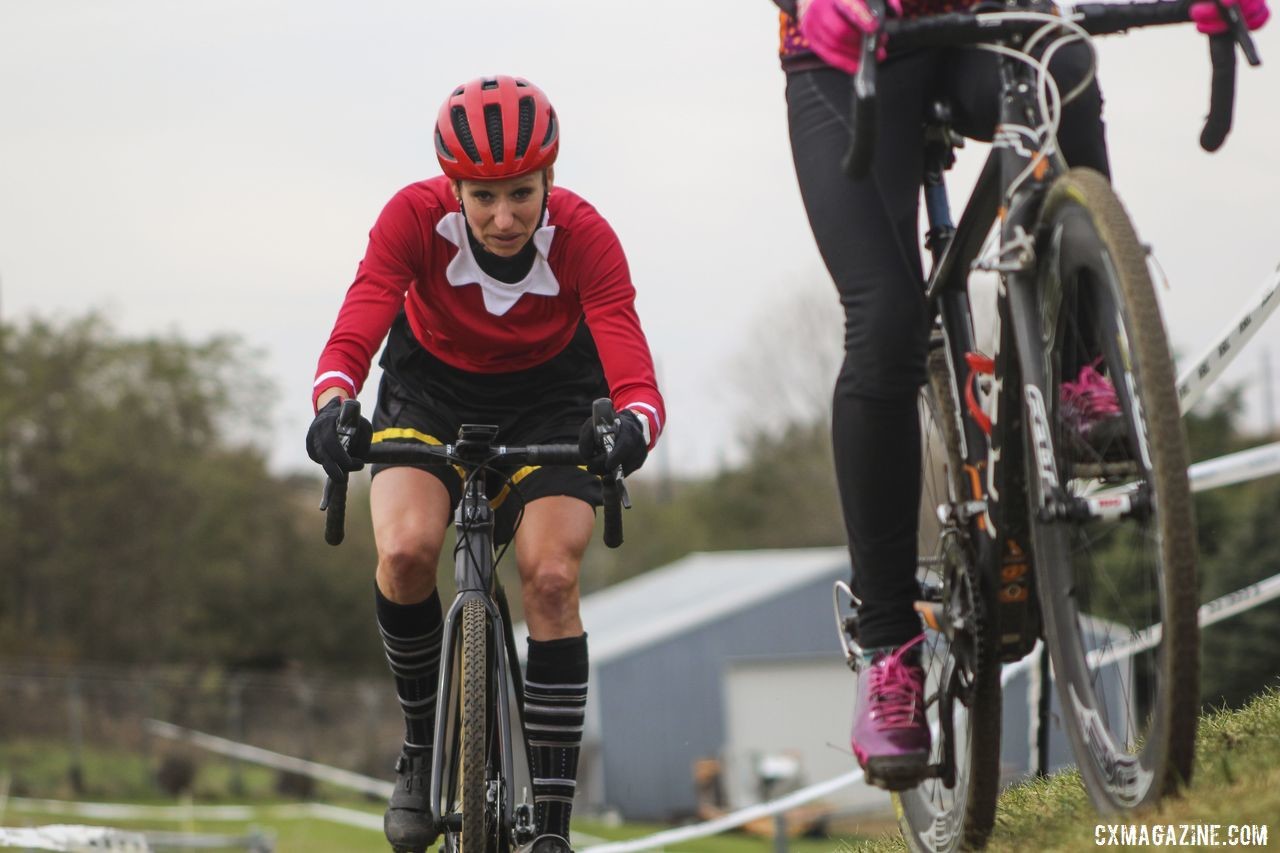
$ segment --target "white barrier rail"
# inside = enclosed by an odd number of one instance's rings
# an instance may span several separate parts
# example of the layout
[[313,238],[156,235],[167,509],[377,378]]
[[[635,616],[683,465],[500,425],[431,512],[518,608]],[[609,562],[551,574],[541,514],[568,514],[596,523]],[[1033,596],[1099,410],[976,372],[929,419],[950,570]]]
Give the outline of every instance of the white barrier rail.
[[150,853],[151,849],[143,834],[98,827],[63,825],[51,825],[35,828],[0,828],[0,847],[18,847],[30,850],[61,851],[68,853],[87,853],[91,851],[115,851],[119,853]]
[[208,734],[180,727],[164,721],[149,719],[144,721],[144,728],[149,734],[189,743],[214,752],[249,761],[282,770],[293,772],[343,787],[383,798],[389,797],[395,788],[392,783],[322,764],[293,757]]
[[1259,290],[1256,297],[1247,304],[1244,312],[1220,334],[1206,350],[1176,381],[1181,413],[1185,414],[1199,400],[1210,385],[1225,369],[1280,303],[1280,268]]
[[1191,491],[1199,492],[1241,483],[1280,473],[1280,441],[1193,464],[1188,471]]
[[153,822],[248,822],[265,819],[286,820],[304,818],[318,819],[349,826],[382,832],[384,819],[378,814],[321,803],[303,803],[256,807],[247,805],[225,806],[186,805],[178,806],[154,806],[119,803],[101,803],[25,798],[9,798],[8,807],[15,812],[26,814],[72,816],[85,819],[118,821],[129,820]]
[[581,853],[623,853],[661,848],[674,843],[713,835],[764,817],[769,817],[815,800],[862,780],[864,774],[860,768],[809,787],[772,801],[750,806],[702,823],[663,831],[641,838],[586,847]]

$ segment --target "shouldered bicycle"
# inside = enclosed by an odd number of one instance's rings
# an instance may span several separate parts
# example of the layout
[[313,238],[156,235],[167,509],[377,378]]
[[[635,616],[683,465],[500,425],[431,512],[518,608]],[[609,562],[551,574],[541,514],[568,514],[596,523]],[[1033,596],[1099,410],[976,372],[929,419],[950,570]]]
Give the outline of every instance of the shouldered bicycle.
[[[949,126],[947,103],[933,104],[926,139],[924,188],[933,266],[925,286],[933,318],[927,383],[920,396],[925,465],[922,510],[919,611],[925,624],[926,708],[934,739],[929,775],[918,787],[894,795],[903,836],[915,851],[982,846],[992,828],[1000,780],[1001,663],[1023,658],[1043,636],[1052,664],[1064,723],[1088,796],[1102,814],[1149,805],[1190,779],[1199,702],[1196,549],[1185,445],[1170,351],[1147,268],[1147,251],[1106,178],[1088,169],[1068,169],[1055,147],[1056,121],[1065,98],[1047,71],[1048,59],[1061,45],[1099,34],[1190,20],[1188,1],[1080,5],[1064,11],[1022,0],[987,9],[904,20],[886,19],[882,2],[871,0],[882,30],[865,37],[853,91],[853,138],[843,166],[852,177],[869,172],[876,122],[875,52],[882,33],[891,52],[929,46],[981,44],[1001,55],[1000,121],[991,152],[958,224],[953,224],[943,178],[961,142]],[[1254,65],[1258,58],[1236,8],[1220,6],[1232,29],[1209,40],[1214,76],[1202,147],[1219,148],[1232,124],[1236,44]],[[1074,426],[1063,389],[1086,364],[1113,384],[1120,411],[1105,430],[1085,441]],[[969,280],[975,270],[998,275],[995,352],[981,353],[975,340]],[[837,615],[851,666],[861,661],[847,584],[837,587]],[[994,252],[985,251],[994,228]]]

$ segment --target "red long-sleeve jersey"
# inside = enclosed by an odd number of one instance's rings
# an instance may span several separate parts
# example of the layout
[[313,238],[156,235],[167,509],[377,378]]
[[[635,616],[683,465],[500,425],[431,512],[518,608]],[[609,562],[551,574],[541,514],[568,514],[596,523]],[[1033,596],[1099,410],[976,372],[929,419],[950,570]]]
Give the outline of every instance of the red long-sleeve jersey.
[[389,201],[371,231],[368,247],[318,363],[312,401],[331,386],[357,395],[367,377],[371,363],[402,306],[417,341],[437,358],[459,369],[485,374],[522,370],[547,361],[566,347],[584,316],[596,345],[616,409],[630,408],[646,417],[653,446],[667,418],[656,380],[651,354],[634,306],[635,291],[621,245],[607,221],[586,201],[560,186],[551,190],[544,224],[533,237],[539,255],[523,281],[508,285],[483,273],[472,255],[462,215],[447,178],[442,176],[406,186]]

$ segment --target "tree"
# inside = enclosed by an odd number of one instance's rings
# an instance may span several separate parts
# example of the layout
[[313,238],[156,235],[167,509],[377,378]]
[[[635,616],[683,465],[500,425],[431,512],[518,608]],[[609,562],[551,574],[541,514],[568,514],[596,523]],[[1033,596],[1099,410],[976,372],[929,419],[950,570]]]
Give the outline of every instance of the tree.
[[[263,451],[251,439],[267,425],[267,385],[254,368],[255,355],[230,336],[193,344],[174,337],[133,340],[119,337],[100,315],[91,315],[59,324],[38,320],[0,328],[0,472],[0,645],[13,655],[73,661],[190,662],[221,664],[327,660],[369,666],[377,657],[372,631],[349,614],[368,614],[368,547],[331,551],[320,540],[321,516],[313,509],[319,482],[275,479],[267,470]],[[369,534],[353,499],[353,539],[368,544]]]
[[735,357],[729,372],[733,380],[730,390],[741,416],[742,431],[738,438],[747,442],[778,435],[795,426],[805,427],[829,420],[833,388],[843,355],[843,313],[836,293],[829,283],[796,283],[763,309],[745,337],[745,344]]

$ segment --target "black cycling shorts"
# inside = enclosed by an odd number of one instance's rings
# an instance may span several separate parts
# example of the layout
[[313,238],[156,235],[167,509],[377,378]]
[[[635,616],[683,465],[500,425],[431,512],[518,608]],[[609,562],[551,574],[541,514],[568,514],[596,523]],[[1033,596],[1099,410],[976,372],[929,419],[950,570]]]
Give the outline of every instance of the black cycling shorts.
[[[595,344],[584,321],[563,351],[538,366],[508,373],[486,374],[461,370],[440,360],[418,344],[403,312],[393,322],[380,362],[383,372],[373,419],[373,442],[399,441],[444,444],[455,442],[461,424],[496,424],[500,444],[577,443],[581,426],[590,415],[593,400],[608,396],[608,388]],[[495,543],[509,542],[523,504],[542,497],[563,495],[577,498],[595,507],[603,503],[600,479],[581,468],[529,466],[505,470],[488,478],[487,487],[495,513]],[[415,466],[437,477],[447,489],[454,509],[462,495],[462,476],[451,466]],[[393,465],[372,465],[373,476]]]

